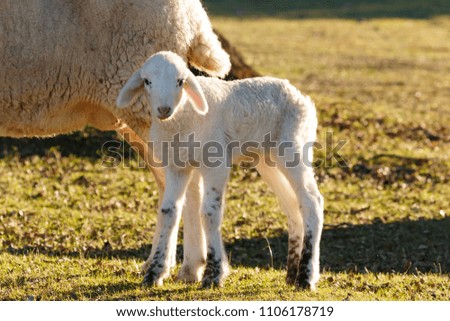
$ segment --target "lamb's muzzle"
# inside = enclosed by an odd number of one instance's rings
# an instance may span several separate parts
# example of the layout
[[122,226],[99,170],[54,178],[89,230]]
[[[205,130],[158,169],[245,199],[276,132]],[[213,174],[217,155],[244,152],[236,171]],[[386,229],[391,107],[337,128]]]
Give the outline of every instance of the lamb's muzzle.
[[171,116],[171,107],[167,106],[160,106],[162,107],[158,107],[157,110],[159,114],[158,113],[158,118],[162,120],[167,118]]

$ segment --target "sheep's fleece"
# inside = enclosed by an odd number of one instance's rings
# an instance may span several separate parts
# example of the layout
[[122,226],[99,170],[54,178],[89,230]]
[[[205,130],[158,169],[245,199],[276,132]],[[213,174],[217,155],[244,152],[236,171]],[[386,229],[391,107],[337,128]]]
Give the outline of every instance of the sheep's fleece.
[[229,56],[225,53],[212,29],[208,18],[199,0],[1,0],[0,5],[0,136],[24,137],[29,136],[49,136],[81,129],[88,124],[103,130],[120,130],[126,126],[146,142],[150,123],[150,117],[139,100],[130,110],[118,111],[115,106],[115,97],[131,72],[141,65],[149,55],[161,50],[172,50],[197,67],[215,76],[224,76],[230,68]]

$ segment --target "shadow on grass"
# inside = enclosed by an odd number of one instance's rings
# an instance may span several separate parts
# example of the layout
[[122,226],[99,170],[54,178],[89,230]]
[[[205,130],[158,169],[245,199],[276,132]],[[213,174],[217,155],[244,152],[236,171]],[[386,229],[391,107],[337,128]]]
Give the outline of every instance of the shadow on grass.
[[101,158],[101,148],[104,143],[111,140],[121,140],[115,132],[104,132],[91,128],[87,128],[83,131],[65,135],[60,135],[50,138],[23,138],[19,139],[13,138],[0,138],[0,159],[12,156],[16,156],[23,158],[34,156],[46,156],[52,151],[58,151],[63,156],[75,155],[81,157],[93,159],[97,159]]
[[[418,273],[416,272],[450,273],[450,265],[449,249],[450,239],[450,218],[435,220],[423,220],[398,222],[386,224],[379,222],[367,225],[355,225],[327,226],[323,233],[321,245],[321,266],[324,270],[336,272],[342,271],[353,272],[362,272],[366,270],[374,272]],[[233,266],[238,266],[268,268],[272,266],[276,269],[285,269],[287,253],[287,233],[270,239],[262,238],[240,239],[226,244],[227,253]],[[50,248],[29,246],[25,248],[8,250],[11,254],[22,255],[37,253],[52,256],[82,256],[88,258],[118,258],[122,259],[133,258],[147,259],[151,246],[145,246],[133,249],[111,249],[109,245],[106,249],[88,249],[85,253],[56,251]],[[178,261],[182,260],[182,246],[178,246],[177,253]]]
[[[192,291],[188,288],[173,289],[153,288],[144,286],[139,282],[135,283],[135,282],[122,281],[120,282],[109,282],[105,284],[88,285],[84,285],[77,287],[75,287],[71,290],[60,294],[62,300],[66,300],[70,299],[75,300],[79,300],[77,293],[79,293],[84,297],[88,297],[91,299],[98,299],[109,294],[119,293],[125,296],[124,298],[119,297],[111,300],[136,300],[149,297],[150,296],[156,296],[160,298],[164,298],[172,296],[175,292],[179,295]],[[131,294],[139,287],[146,289],[143,293],[137,294]],[[128,290],[131,293],[127,293]]]
[[[363,272],[367,270],[373,272],[386,272],[409,273],[423,272],[448,273],[450,269],[449,245],[450,241],[450,218],[435,220],[406,221],[384,224],[380,222],[367,225],[354,225],[328,226],[323,232],[321,244],[321,266],[324,270],[336,272],[342,271]],[[226,246],[231,255],[232,265],[256,266],[269,267],[273,264],[273,268],[284,268],[287,255],[287,234],[276,238],[262,239],[238,240]]]
[[[128,301],[137,300],[154,300],[154,297],[161,301],[172,301],[176,297],[187,297],[187,300],[192,300],[188,298],[190,293],[193,291],[205,291],[205,294],[209,297],[214,290],[202,288],[200,283],[186,284],[179,286],[167,288],[165,287],[151,287],[147,285],[143,285],[139,282],[133,282],[125,281],[113,282],[109,281],[107,283],[92,285],[87,285],[77,286],[68,291],[58,294],[58,300],[79,300],[79,295],[84,298],[89,298],[89,300],[104,300],[107,295],[108,299],[107,300],[120,301],[124,300]],[[241,297],[253,296],[257,293],[254,291],[238,291]],[[111,299],[110,297],[115,294],[116,296]],[[201,292],[196,294],[202,296]],[[143,291],[135,291],[140,289]],[[193,300],[198,300],[197,298]]]
[[426,1],[414,0],[342,0],[326,1],[306,0],[302,1],[282,0],[257,1],[251,0],[205,0],[204,2],[211,15],[235,17],[278,17],[291,19],[302,18],[341,18],[354,19],[377,18],[407,18],[422,19],[431,18],[435,16],[446,15],[450,15],[450,3],[446,0],[430,0]]

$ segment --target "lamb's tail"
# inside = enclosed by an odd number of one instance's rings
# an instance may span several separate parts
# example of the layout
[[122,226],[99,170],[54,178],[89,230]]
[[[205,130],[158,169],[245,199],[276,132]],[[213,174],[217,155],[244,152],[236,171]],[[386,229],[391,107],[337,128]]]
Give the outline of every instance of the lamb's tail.
[[309,130],[308,131],[309,135],[308,140],[310,142],[315,142],[316,140],[318,123],[317,116],[316,108],[314,103],[310,97],[301,95],[305,108],[306,112],[305,113],[305,125],[307,126]]
[[315,142],[316,138],[316,134],[318,123],[317,117],[316,108],[314,103],[310,97],[302,94],[298,89],[287,81],[286,80],[287,95],[290,102],[288,103],[292,106],[295,106],[295,109],[299,111],[301,115],[299,128],[301,128],[302,132],[307,132],[308,134],[306,138],[308,142]]

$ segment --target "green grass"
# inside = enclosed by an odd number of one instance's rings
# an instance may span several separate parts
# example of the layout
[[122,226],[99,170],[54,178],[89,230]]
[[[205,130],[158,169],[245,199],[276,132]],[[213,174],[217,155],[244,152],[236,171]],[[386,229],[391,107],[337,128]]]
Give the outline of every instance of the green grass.
[[[104,168],[98,151],[102,143],[114,136],[93,131],[52,140],[18,140],[3,139],[0,162],[0,269],[0,299],[7,300],[367,300],[446,300],[450,299],[449,258],[450,230],[450,95],[448,75],[450,71],[450,18],[440,17],[424,20],[396,19],[376,19],[364,21],[328,19],[229,18],[222,16],[213,18],[214,25],[241,51],[248,62],[261,73],[290,79],[301,91],[311,96],[317,105],[320,125],[317,140],[325,147],[328,130],[333,133],[333,141],[346,140],[346,144],[338,153],[349,165],[341,169],[335,161],[316,170],[319,186],[326,200],[325,225],[321,247],[322,278],[315,293],[294,290],[284,284],[287,247],[286,221],[273,195],[253,170],[236,169],[229,185],[223,231],[233,272],[223,289],[200,290],[198,285],[180,284],[171,279],[160,289],[142,288],[139,268],[148,254],[156,219],[156,186],[150,174],[130,161],[131,168]],[[315,151],[318,160],[325,156],[324,148]],[[180,243],[178,258],[183,257]]]
[[4,281],[2,281],[2,291],[6,299],[49,300],[188,300],[346,300],[417,300],[444,299],[448,298],[448,283],[444,277],[434,274],[407,275],[366,273],[362,274],[334,273],[327,272],[323,274],[320,291],[312,293],[298,292],[284,283],[284,272],[274,269],[262,270],[253,268],[241,267],[230,276],[226,286],[221,289],[201,290],[198,285],[190,285],[177,283],[170,279],[162,288],[150,288],[141,286],[138,270],[141,262],[134,259],[114,259],[53,257],[45,255],[29,255],[19,256],[7,254],[3,256],[6,262],[0,268]]

